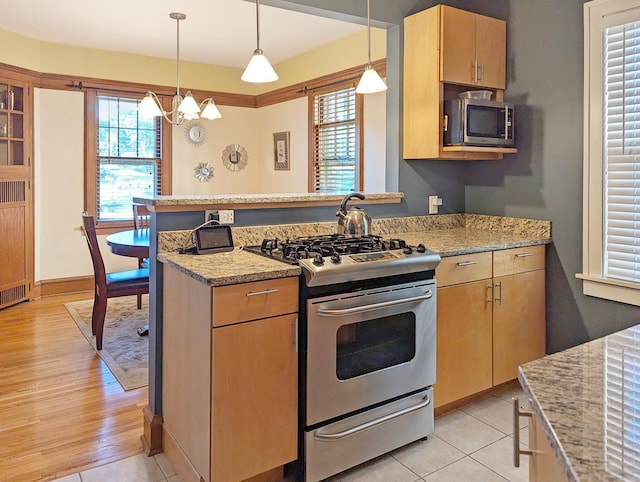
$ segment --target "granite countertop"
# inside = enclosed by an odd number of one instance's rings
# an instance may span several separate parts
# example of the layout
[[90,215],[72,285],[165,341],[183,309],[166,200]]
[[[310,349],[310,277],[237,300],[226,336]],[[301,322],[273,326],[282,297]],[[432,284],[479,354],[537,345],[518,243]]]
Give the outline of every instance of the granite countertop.
[[233,250],[234,251],[205,255],[181,254],[174,252],[159,254],[158,259],[164,263],[174,267],[201,282],[213,286],[219,286],[301,275],[301,268],[244,251],[240,247]]
[[640,346],[640,324],[625,330],[528,363],[519,368],[519,379],[525,393],[529,398],[554,453],[568,480],[584,482],[625,481],[640,480]]
[[[303,207],[318,206],[339,206],[346,193],[278,193],[274,194],[238,194],[174,195],[161,195],[149,198],[134,197],[133,202],[147,205],[150,211],[160,212],[167,211],[182,211],[216,209],[253,209]],[[358,200],[358,204],[400,203],[405,196],[402,192],[365,193],[366,200]]]
[[[551,243],[551,222],[516,218],[462,214],[449,215],[404,217],[373,220],[371,232],[386,238],[395,237],[404,239],[410,245],[422,244],[444,257],[449,256]],[[232,229],[236,249],[232,252],[207,255],[177,254],[177,249],[189,246],[191,242],[191,231],[159,232],[159,260],[175,267],[198,280],[212,286],[216,286],[298,275],[302,272],[300,268],[255,254],[243,251],[241,247],[259,245],[264,238],[285,239],[298,236],[335,233],[336,222],[240,227]]]

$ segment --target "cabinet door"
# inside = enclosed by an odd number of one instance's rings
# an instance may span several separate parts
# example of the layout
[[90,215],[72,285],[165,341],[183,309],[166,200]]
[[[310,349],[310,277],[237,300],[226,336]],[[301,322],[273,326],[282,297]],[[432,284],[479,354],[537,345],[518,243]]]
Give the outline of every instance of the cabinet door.
[[555,456],[539,422],[538,417],[534,415],[532,421],[529,425],[529,447],[533,452],[529,460],[529,482],[564,482],[567,480],[561,467]]
[[494,278],[495,293],[493,331],[493,355],[494,359],[493,372],[493,384],[496,385],[517,378],[517,369],[520,364],[545,356],[545,270],[536,270],[508,276]]
[[438,289],[436,369],[436,383],[434,387],[434,406],[437,407],[487,389],[492,386],[492,324],[491,281],[485,280],[447,287]]
[[291,314],[213,329],[212,355],[212,406],[211,481],[222,482],[243,480],[294,460],[297,456],[297,349],[296,345],[297,315]]
[[441,81],[450,83],[467,84],[474,84],[475,46],[475,21],[476,15],[470,12],[442,5],[442,26],[440,43],[441,47],[440,65],[441,69]]
[[476,32],[476,40],[475,51],[478,64],[478,76],[477,85],[480,86],[501,89],[505,89],[506,69],[506,22],[493,18],[477,15],[475,24]]

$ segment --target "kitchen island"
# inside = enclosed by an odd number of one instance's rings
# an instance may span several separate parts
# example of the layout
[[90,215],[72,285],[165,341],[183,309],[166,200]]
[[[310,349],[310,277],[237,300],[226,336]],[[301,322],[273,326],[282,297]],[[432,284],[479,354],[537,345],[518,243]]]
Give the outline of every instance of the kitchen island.
[[[530,465],[544,471],[551,465],[557,476],[551,480],[548,475],[541,478],[532,467],[531,480],[543,480],[547,482],[562,480],[589,482],[640,480],[640,324],[630,328],[523,365],[519,370],[519,381],[532,406],[535,426],[540,427],[543,434],[542,447],[530,447],[535,453]],[[545,447],[549,453],[543,467],[538,464],[536,457],[545,457]]]

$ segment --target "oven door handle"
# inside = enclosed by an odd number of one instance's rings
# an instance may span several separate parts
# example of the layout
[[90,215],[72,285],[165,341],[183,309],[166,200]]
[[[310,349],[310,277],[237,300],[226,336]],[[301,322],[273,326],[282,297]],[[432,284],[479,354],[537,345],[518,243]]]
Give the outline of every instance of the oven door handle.
[[386,422],[421,409],[427,406],[431,403],[431,399],[429,395],[426,395],[420,403],[367,422],[337,433],[321,433],[317,430],[314,434],[314,438],[318,440],[338,440]]
[[433,294],[431,290],[427,290],[425,295],[383,302],[343,309],[318,309],[316,313],[319,316],[344,316],[359,313],[370,311],[401,304],[417,302],[427,300],[433,297]]

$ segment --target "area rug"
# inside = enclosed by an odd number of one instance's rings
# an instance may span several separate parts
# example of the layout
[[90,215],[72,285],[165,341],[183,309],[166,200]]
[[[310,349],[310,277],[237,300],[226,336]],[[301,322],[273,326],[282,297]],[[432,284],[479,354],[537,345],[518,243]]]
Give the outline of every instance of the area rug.
[[[137,328],[148,323],[148,295],[143,295],[142,309],[137,310],[137,296],[130,296],[108,299],[103,335],[103,349],[97,352],[126,392],[130,390],[148,385],[148,337],[142,337],[137,334]],[[66,303],[65,307],[72,317],[89,343],[95,348],[95,338],[91,332],[91,318],[94,299],[76,302]]]

